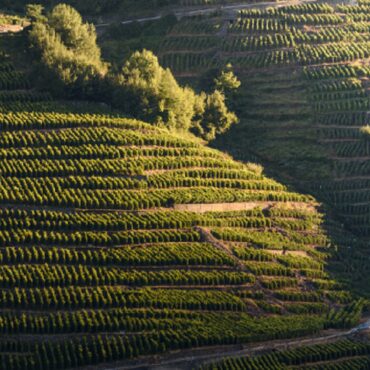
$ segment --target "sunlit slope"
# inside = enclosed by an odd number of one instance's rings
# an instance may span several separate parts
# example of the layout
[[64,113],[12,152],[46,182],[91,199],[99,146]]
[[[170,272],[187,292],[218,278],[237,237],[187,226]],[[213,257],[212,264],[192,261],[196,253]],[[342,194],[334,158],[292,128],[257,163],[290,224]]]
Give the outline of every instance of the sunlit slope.
[[[51,364],[60,355],[66,367],[98,361],[107,361],[175,348],[201,345],[230,343],[309,334],[329,325],[328,318],[338,318],[331,325],[349,325],[357,319],[361,309],[350,306],[335,314],[328,311],[333,302],[347,304],[351,299],[325,271],[325,246],[329,241],[320,228],[321,216],[315,211],[312,199],[288,191],[281,185],[264,177],[252,166],[245,166],[191,141],[182,140],[138,122],[102,116],[10,113],[1,117],[1,257],[1,332],[12,335],[3,339],[2,368],[21,368],[20,364],[26,361],[28,368],[51,368],[40,364],[40,356],[46,356]],[[201,213],[182,211],[182,206],[226,202],[234,203],[242,211]],[[93,355],[76,360],[72,355],[78,344]],[[100,345],[108,349],[102,354]]]
[[181,348],[249,342],[306,335],[328,328],[352,327],[357,322],[362,310],[362,302],[354,300],[329,271],[332,242],[322,226],[322,218],[312,197],[289,191],[285,186],[264,176],[259,166],[237,162],[219,151],[208,148],[194,139],[186,139],[150,125],[111,114],[75,113],[91,106],[77,103],[63,104],[51,101],[50,95],[35,93],[24,76],[16,71],[5,57],[1,63],[0,172],[0,369],[36,369],[69,368],[130,359],[139,356]]

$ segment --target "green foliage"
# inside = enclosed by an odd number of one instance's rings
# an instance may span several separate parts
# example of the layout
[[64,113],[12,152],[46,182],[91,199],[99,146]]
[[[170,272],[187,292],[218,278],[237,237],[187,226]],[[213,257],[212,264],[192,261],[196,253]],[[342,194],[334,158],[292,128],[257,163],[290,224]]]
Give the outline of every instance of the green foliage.
[[26,12],[27,18],[31,20],[31,22],[39,22],[39,21],[43,22],[47,21],[47,18],[43,15],[44,9],[42,5],[38,4],[28,4],[26,7]]
[[[126,113],[130,115],[173,130],[187,131],[194,126],[194,131],[207,140],[214,139],[217,134],[222,134],[233,124],[237,122],[236,116],[228,110],[223,93],[217,90],[211,95],[202,94],[197,96],[194,91],[188,87],[180,87],[170,70],[161,67],[157,58],[151,51],[145,50],[133,53],[124,63],[118,74],[110,73],[107,77],[108,65],[102,61],[100,50],[96,42],[96,34],[93,26],[83,22],[80,14],[73,8],[64,4],[59,4],[46,17],[42,15],[42,6],[32,5],[28,7],[29,16],[33,21],[33,25],[29,35],[31,42],[41,54],[42,63],[47,72],[46,77],[48,81],[56,78],[60,83],[53,86],[55,91],[66,92],[73,97],[86,97],[92,99],[103,99]],[[231,73],[222,75],[223,90],[235,87],[237,80]]]
[[202,94],[203,101],[200,104],[198,110],[200,115],[200,119],[194,123],[193,132],[202,137],[208,141],[215,139],[217,135],[225,133],[234,124],[238,123],[238,118],[234,113],[229,111],[225,102],[225,96],[219,91],[217,90],[213,93],[208,95]]
[[221,74],[215,80],[216,89],[223,92],[231,92],[240,88],[241,84],[240,80],[235,75],[232,70],[232,65],[228,63],[225,70],[221,71]]
[[0,25],[17,25],[26,26],[28,23],[28,21],[24,18],[20,16],[11,14],[2,13],[0,9]]
[[228,130],[230,126],[237,122],[236,114],[228,111],[223,93],[217,90],[212,94],[208,95],[204,93],[196,95],[193,90],[187,87],[180,87],[169,69],[165,69],[160,66],[158,59],[152,52],[144,50],[140,52],[135,52],[125,63],[121,71],[115,78],[115,84],[114,105],[137,117],[171,129],[184,130],[190,130],[207,140],[213,140],[217,134],[221,134]]
[[[61,4],[56,6],[46,18],[40,14],[42,8],[35,6],[28,8],[31,17],[35,20],[29,35],[31,43],[40,53],[43,64],[49,74],[49,78],[56,79],[59,83],[59,88],[69,92],[73,96],[93,96],[94,91],[91,91],[98,80],[102,78],[107,72],[107,65],[101,61],[101,54],[96,42],[96,35],[94,26],[84,23],[79,13],[71,7],[65,4]],[[64,85],[71,89],[63,89]]]
[[[60,104],[50,101],[50,94],[37,94],[34,90],[16,91],[31,86],[23,74],[18,75],[7,61],[3,64],[0,58],[1,87],[0,112],[0,308],[0,368],[39,370],[93,366],[97,367],[139,356],[192,347],[233,344],[297,337],[316,334],[329,327],[342,328],[356,325],[361,315],[363,303],[354,300],[328,267],[340,268],[328,258],[335,252],[320,215],[313,197],[290,192],[286,186],[265,177],[260,166],[236,162],[221,152],[207,148],[198,140],[185,139],[149,124],[121,117],[95,103],[93,111],[101,114],[88,114],[89,106],[77,102]],[[122,75],[126,80],[119,88],[131,87],[130,97],[134,100],[136,91],[145,101],[146,114],[156,123],[170,126],[169,112],[181,113],[169,93],[183,89],[167,74],[153,55],[139,53]],[[345,342],[338,346],[299,351],[279,352],[245,360],[249,368],[277,369],[354,354],[356,358],[345,359],[348,368],[366,367],[368,348]],[[203,94],[194,103],[194,121],[203,119],[208,109],[210,117],[220,117],[222,97]],[[345,90],[341,84],[327,84],[324,80],[320,88],[310,90],[316,99],[341,100],[346,89],[359,89],[357,81],[345,81]],[[55,28],[60,27],[60,40],[71,48],[89,51],[73,36],[76,22],[71,30],[59,15],[53,22]],[[357,126],[366,113],[354,119],[342,110],[343,122]],[[319,10],[328,14],[329,9],[320,5],[306,5],[310,13]],[[299,8],[288,8],[289,13],[302,13]],[[224,121],[208,118],[213,125]],[[230,361],[223,368],[233,368]],[[205,131],[209,129],[204,118]]]
[[123,107],[123,110],[131,114],[136,117],[150,121],[158,125],[163,125],[169,128],[187,130],[191,125],[191,121],[195,113],[194,108],[196,97],[195,93],[189,88],[183,88],[179,86],[169,69],[164,69],[159,65],[158,58],[150,51],[144,50],[141,52],[135,52],[125,63],[121,71],[116,78],[117,86],[114,103],[116,106]]
[[361,126],[360,131],[364,138],[368,139],[370,135],[370,126],[368,125],[362,127]]

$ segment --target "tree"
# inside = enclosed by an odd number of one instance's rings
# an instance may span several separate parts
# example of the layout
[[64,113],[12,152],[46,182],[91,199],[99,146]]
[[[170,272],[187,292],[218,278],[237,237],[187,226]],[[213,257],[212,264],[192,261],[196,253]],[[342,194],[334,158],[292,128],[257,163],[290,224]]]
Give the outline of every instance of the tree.
[[[34,21],[29,35],[31,43],[39,52],[41,56],[41,64],[46,73],[47,79],[54,78],[60,83],[52,86],[57,90],[62,89],[64,94],[66,91],[73,96],[86,96],[93,97],[97,84],[97,80],[103,78],[107,72],[109,66],[101,60],[101,53],[96,41],[96,34],[94,26],[83,22],[81,15],[73,8],[64,4],[58,4],[47,17],[42,15],[42,8],[35,6],[30,6],[28,10]],[[63,88],[66,86],[67,90]]]
[[203,92],[198,96],[191,88],[180,86],[170,70],[160,66],[158,59],[151,51],[146,50],[134,52],[123,65],[119,73],[109,72],[109,64],[102,61],[100,49],[97,44],[97,38],[94,26],[83,22],[81,15],[69,5],[59,3],[46,17],[41,6],[31,5],[26,9],[33,22],[29,35],[31,43],[40,55],[40,71],[37,75],[44,76],[43,84],[58,94],[74,98],[86,98],[92,100],[102,100],[114,106],[129,115],[169,129],[186,131],[190,129],[207,140],[214,139],[216,135],[225,132],[237,119],[234,113],[229,111],[225,102],[225,92],[236,88],[241,85],[231,71],[223,72],[217,81],[218,90],[209,95]]
[[102,71],[105,70],[104,66],[101,61],[101,51],[97,44],[97,38],[95,28],[92,24],[84,23],[80,14],[75,9],[68,5],[64,4],[59,4],[53,9],[48,18],[48,24],[59,36],[64,46],[68,49],[73,51],[76,56],[80,56],[90,61],[90,64],[95,66]]
[[165,69],[160,66],[157,57],[150,51],[144,50],[141,52],[135,52],[124,64],[120,73],[115,77],[116,85],[116,90],[114,96],[114,104],[136,117],[147,120],[159,125],[163,125],[169,128],[184,130],[188,130],[191,125],[191,121],[195,113],[194,107],[196,98],[194,91],[187,87],[180,87],[169,69]]
[[234,113],[229,111],[225,102],[225,97],[222,92],[215,90],[214,93],[207,95],[203,92],[201,96],[203,102],[198,105],[198,120],[194,124],[192,131],[198,135],[209,141],[215,139],[216,135],[224,133],[234,124],[238,123],[238,118]]
[[198,95],[188,87],[180,87],[170,70],[161,67],[157,57],[150,51],[144,50],[140,52],[135,52],[124,64],[120,73],[115,78],[116,87],[113,101],[116,106],[138,118],[172,129],[181,130],[190,130],[207,140],[213,140],[217,134],[223,133],[238,120],[235,114],[229,111],[226,105],[224,93],[217,90],[208,96],[205,92]]
[[219,77],[218,77],[214,80],[215,84],[217,90],[224,92],[236,90],[241,86],[241,83],[237,77],[236,77],[231,68],[232,68],[230,64],[229,63],[226,70],[222,71]]
[[28,4],[26,7],[26,11],[27,19],[28,17],[31,21],[32,22],[40,21],[44,22],[48,19],[43,15],[44,8],[42,5],[38,4]]

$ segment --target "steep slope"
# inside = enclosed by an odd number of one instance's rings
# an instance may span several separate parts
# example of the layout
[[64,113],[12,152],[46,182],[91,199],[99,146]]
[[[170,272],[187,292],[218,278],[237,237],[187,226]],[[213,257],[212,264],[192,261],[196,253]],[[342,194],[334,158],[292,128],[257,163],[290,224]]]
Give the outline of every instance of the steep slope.
[[344,5],[333,7],[327,4],[308,4],[276,8],[243,10],[234,18],[226,13],[210,19],[203,18],[185,19],[171,29],[159,50],[162,63],[175,71],[178,77],[195,85],[213,70],[231,63],[242,82],[242,89],[234,102],[242,122],[212,145],[233,154],[235,158],[245,161],[257,161],[263,163],[271,173],[303,190],[312,194],[332,209],[332,215],[359,237],[366,237],[361,247],[353,241],[348,252],[348,269],[356,286],[369,292],[369,259],[367,246],[369,233],[369,138],[360,128],[369,124],[369,59],[370,55],[369,4],[367,0],[361,0],[358,5]]
[[0,286],[0,369],[60,369],[102,364],[175,349],[211,345],[221,345],[309,335],[328,328],[351,327],[357,323],[362,311],[362,301],[356,301],[329,272],[332,242],[322,226],[322,215],[317,211],[318,204],[312,197],[292,192],[283,185],[264,176],[259,166],[237,162],[219,151],[208,148],[194,139],[185,139],[150,125],[111,114],[95,113],[109,108],[85,104],[53,102],[48,94],[40,94],[31,89],[24,75],[16,71],[4,53],[0,65],[0,78],[2,89],[0,96]]

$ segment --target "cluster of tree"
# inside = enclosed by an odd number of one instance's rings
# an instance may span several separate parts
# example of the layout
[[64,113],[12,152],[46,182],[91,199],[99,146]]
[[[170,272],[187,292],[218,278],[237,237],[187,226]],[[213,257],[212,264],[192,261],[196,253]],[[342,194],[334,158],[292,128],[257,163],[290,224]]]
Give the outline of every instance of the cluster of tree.
[[55,7],[47,16],[43,15],[43,7],[39,5],[31,5],[27,6],[27,15],[33,21],[32,28],[29,34],[31,44],[39,50],[42,62],[40,66],[42,70],[40,75],[46,77],[47,81],[59,82],[59,84],[54,85],[54,89],[64,89],[65,85],[70,90],[72,95],[81,95],[93,92],[95,84],[103,78],[108,73],[108,65],[102,61],[100,49],[97,44],[95,30],[93,26],[83,22],[81,15],[71,7],[64,4]]
[[[116,89],[113,102],[115,106],[123,107],[124,111],[129,112],[136,117],[171,128],[183,130],[191,130],[200,136],[208,140],[213,139],[215,135],[223,133],[233,124],[237,122],[237,118],[234,113],[228,111],[222,89],[217,89],[211,94],[202,93],[197,95],[190,87],[180,87],[170,70],[161,67],[156,56],[151,52],[145,50],[141,52],[135,52],[124,64],[121,70],[114,78]],[[219,84],[223,84],[221,78]],[[225,84],[225,88],[229,87]]]
[[228,110],[226,103],[226,95],[239,87],[240,83],[229,67],[215,81],[215,92],[208,94],[204,93],[196,94],[191,88],[180,86],[169,69],[165,69],[160,66],[158,59],[151,51],[144,50],[133,53],[117,72],[112,71],[107,63],[102,61],[100,49],[97,44],[94,26],[83,22],[81,15],[69,5],[59,4],[49,13],[45,14],[41,5],[29,5],[27,9],[29,18],[33,21],[29,35],[32,44],[40,55],[42,73],[38,73],[51,88],[49,81],[59,81],[53,86],[54,90],[74,98],[84,98],[104,101],[137,118],[172,129],[181,130],[190,130],[206,140],[214,139],[216,135],[225,132],[230,126],[238,121],[236,115]]

